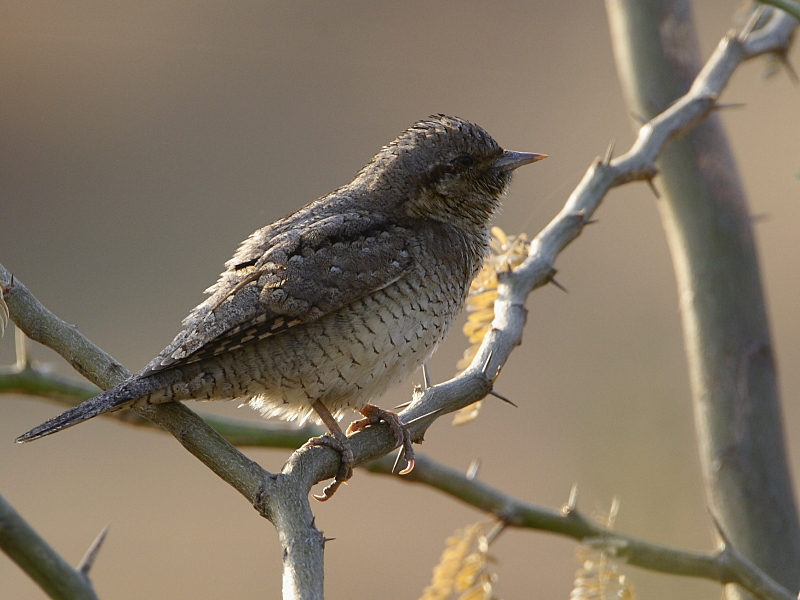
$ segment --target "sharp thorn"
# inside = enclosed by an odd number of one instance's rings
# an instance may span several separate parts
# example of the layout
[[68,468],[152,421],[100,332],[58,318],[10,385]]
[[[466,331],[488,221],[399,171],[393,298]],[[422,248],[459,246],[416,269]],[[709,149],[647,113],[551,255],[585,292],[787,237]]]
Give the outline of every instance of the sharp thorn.
[[734,108],[742,108],[746,106],[746,104],[741,102],[732,102],[728,103],[715,103],[713,107],[714,110],[720,110]]
[[730,546],[730,541],[717,517],[709,507],[708,511],[712,520],[715,529],[723,543],[723,548],[726,548]]
[[481,459],[475,458],[470,464],[465,475],[468,481],[473,481],[477,477],[481,464]]
[[403,409],[411,405],[413,401],[412,399],[412,401],[408,401],[396,406],[393,410],[396,411]]
[[637,113],[633,112],[629,112],[630,116],[637,121],[640,125],[644,125],[647,124],[648,120],[642,116]]
[[16,359],[15,368],[21,372],[32,367],[32,361],[28,355],[27,336],[18,326],[15,329],[15,349]]
[[569,293],[568,289],[566,288],[561,284],[553,277],[551,277],[549,282],[562,291],[566,293]]
[[494,396],[511,405],[515,407],[516,408],[518,408],[518,405],[517,405],[512,401],[506,397],[499,393],[493,390],[489,392],[489,394]]
[[614,528],[619,509],[620,504],[619,497],[615,495],[612,499],[611,505],[609,511],[607,523],[606,525],[607,529],[612,529]]
[[599,219],[590,219],[584,222],[584,226],[589,225],[595,224],[599,222]]
[[568,502],[562,509],[562,514],[567,515],[574,513],[577,509],[577,490],[578,492],[577,482],[572,486],[569,497]]
[[508,524],[504,521],[499,521],[491,531],[485,536],[487,544],[490,545],[506,528]]
[[660,195],[656,187],[655,186],[652,178],[647,178],[645,181],[657,199],[660,199]]
[[486,359],[482,367],[481,371],[484,377],[488,377],[488,370],[491,360],[493,356],[493,350],[490,350]]
[[84,556],[77,567],[78,571],[87,576],[92,567],[109,530],[109,525],[106,525],[98,535],[87,550]]
[[612,159],[615,146],[615,140],[612,139],[610,142],[603,160],[603,164],[606,166],[610,166],[610,163]]
[[424,389],[428,389],[431,387],[431,383],[429,370],[427,361],[423,361],[421,368],[422,368],[423,384]]
[[334,541],[338,538],[331,538],[323,537],[323,543],[326,543],[332,541]]
[[780,61],[782,65],[785,69],[789,78],[795,86],[800,85],[800,78],[797,73],[785,52],[780,55]]
[[397,456],[394,462],[391,472],[393,475],[397,470],[401,457],[403,454],[403,447],[401,446],[398,450]]
[[750,16],[736,36],[738,41],[743,43],[753,30],[761,16],[763,12],[764,7],[759,4],[753,11]]
[[403,426],[407,428],[414,424],[431,416],[440,412],[444,411],[444,407],[434,410],[415,418],[410,421],[403,423]]

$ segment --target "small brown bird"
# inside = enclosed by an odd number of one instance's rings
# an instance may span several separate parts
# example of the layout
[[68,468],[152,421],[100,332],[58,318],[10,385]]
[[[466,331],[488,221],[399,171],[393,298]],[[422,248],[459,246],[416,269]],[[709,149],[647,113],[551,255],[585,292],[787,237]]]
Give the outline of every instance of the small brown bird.
[[351,424],[348,433],[383,420],[389,424],[404,449],[408,473],[414,465],[410,437],[397,415],[369,404],[393,385],[403,380],[433,353],[463,305],[470,284],[488,249],[488,223],[509,183],[513,169],[543,159],[547,155],[505,151],[480,127],[461,119],[438,115],[417,123],[383,148],[351,183],[252,234],[238,249],[215,285],[206,290],[211,296],[190,312],[175,340],[141,371],[119,385],[67,411],[17,438],[18,443],[40,438],[103,413],[127,407],[183,400],[242,400],[268,417],[321,420],[331,432],[308,443],[334,447],[342,453],[340,473],[319,499],[327,499],[352,473],[353,456],[348,440],[336,421],[349,409],[360,411],[365,418]]

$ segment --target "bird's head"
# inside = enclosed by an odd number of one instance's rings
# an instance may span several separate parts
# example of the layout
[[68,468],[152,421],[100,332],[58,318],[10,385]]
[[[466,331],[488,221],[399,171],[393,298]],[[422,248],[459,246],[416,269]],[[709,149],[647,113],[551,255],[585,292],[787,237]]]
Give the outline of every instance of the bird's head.
[[378,177],[375,183],[381,187],[388,185],[403,191],[402,210],[412,218],[427,218],[470,229],[486,227],[510,181],[514,169],[545,158],[543,154],[514,152],[505,150],[481,127],[462,119],[439,115],[417,123],[380,151],[362,173]]

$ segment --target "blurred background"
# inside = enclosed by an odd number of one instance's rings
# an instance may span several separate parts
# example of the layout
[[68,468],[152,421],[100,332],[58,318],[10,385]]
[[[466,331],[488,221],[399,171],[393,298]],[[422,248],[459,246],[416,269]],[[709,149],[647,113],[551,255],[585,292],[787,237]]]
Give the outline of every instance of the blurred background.
[[[170,0],[129,2],[6,0],[0,7],[0,260],[48,307],[135,372],[168,343],[239,244],[251,232],[348,182],[377,150],[418,119],[439,111],[476,121],[508,149],[548,153],[548,160],[519,171],[496,223],[509,233],[527,232],[531,237],[555,215],[590,163],[614,138],[620,155],[635,139],[617,81],[602,2],[547,0],[519,2],[236,2]],[[481,479],[527,501],[559,508],[577,481],[581,509],[607,509],[613,496],[621,498],[618,529],[654,542],[709,552],[714,548],[700,477],[673,273],[652,194],[644,183],[613,190],[595,216],[600,220],[563,253],[556,265],[567,295],[550,285],[530,296],[527,334],[495,386],[519,405],[518,410],[490,398],[476,423],[456,429],[444,417],[429,432],[421,451],[459,470],[481,458]],[[282,558],[275,530],[235,492],[164,434],[100,418],[33,444],[13,445],[13,438],[64,408],[32,397],[0,397],[0,491],[72,565],[106,523],[112,528],[91,575],[103,599],[279,597]],[[779,366],[792,464],[797,480],[800,375],[798,230],[800,226],[800,93],[783,73],[765,81],[765,63],[757,60],[738,71],[722,100],[747,104],[723,115],[752,204]],[[359,471],[331,502],[314,506],[318,527],[335,540],[326,546],[326,590],[329,598],[416,598],[427,584],[449,534],[485,515],[430,489]],[[501,598],[568,598],[576,567],[573,541],[534,531],[507,531],[493,544]],[[625,571],[642,599],[717,598],[718,585],[629,569]],[[706,57],[729,27],[739,1],[697,2],[695,12]],[[27,600],[45,596],[3,555],[0,559],[0,597]],[[435,382],[450,378],[467,341],[456,329],[430,364]],[[246,450],[267,469],[277,472],[289,454],[283,450]],[[190,406],[244,418],[258,418],[233,402]],[[63,359],[33,343],[30,354],[61,372],[71,372]],[[380,400],[385,408],[405,402],[418,375]],[[14,363],[13,330],[0,341],[0,363]]]

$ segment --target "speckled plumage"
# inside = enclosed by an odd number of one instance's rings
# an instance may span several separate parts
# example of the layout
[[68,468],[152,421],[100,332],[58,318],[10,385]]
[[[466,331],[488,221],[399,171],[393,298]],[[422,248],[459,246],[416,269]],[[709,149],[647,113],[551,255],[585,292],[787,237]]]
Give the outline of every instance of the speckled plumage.
[[382,149],[351,183],[252,234],[240,247],[215,285],[208,289],[209,298],[191,311],[174,341],[134,377],[21,436],[18,441],[36,439],[105,412],[129,406],[188,399],[209,400],[242,399],[265,415],[289,419],[316,417],[311,403],[319,400],[336,417],[350,408],[361,409],[403,379],[428,358],[446,334],[463,303],[470,282],[478,270],[487,247],[487,226],[515,168],[544,156],[504,151],[482,128],[463,120],[439,115],[419,122]]

